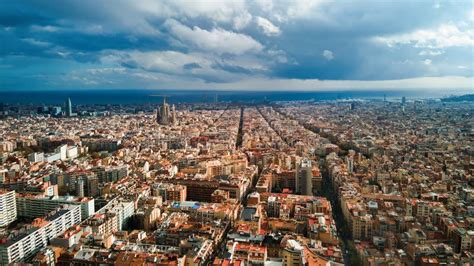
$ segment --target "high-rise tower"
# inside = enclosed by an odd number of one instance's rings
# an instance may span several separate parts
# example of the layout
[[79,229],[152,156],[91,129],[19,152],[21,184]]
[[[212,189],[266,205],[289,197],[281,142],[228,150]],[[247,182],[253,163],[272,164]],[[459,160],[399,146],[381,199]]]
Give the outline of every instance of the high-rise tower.
[[65,113],[67,117],[71,117],[72,115],[72,103],[70,98],[68,98],[65,104]]

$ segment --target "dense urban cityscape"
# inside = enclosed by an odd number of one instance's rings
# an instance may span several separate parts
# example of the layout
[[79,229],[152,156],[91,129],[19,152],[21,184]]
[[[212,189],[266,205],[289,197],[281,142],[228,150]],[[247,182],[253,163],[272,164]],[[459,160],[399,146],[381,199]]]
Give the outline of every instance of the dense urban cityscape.
[[0,266],[429,266],[474,266],[474,0],[105,0],[0,0]]
[[219,102],[188,104],[168,104],[165,96],[159,105],[73,106],[74,99],[65,99],[64,105],[18,107],[6,104],[0,104],[0,264],[37,265],[428,265],[474,265],[474,233],[473,144],[474,106],[472,102],[453,102],[431,99],[310,101],[246,103]]

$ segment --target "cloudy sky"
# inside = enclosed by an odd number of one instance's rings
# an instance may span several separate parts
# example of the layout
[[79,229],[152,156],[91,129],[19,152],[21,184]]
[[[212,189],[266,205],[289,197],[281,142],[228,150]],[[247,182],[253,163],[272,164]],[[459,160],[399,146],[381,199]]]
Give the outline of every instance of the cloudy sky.
[[334,90],[345,89],[416,89],[456,91],[474,91],[473,67],[474,57],[474,8],[471,1],[455,0],[418,0],[331,1],[323,0],[273,1],[269,0],[205,1],[177,0],[163,1],[141,0],[120,1],[80,0],[47,1],[41,0],[0,2],[0,90],[29,89],[130,89],[134,88],[163,89]]

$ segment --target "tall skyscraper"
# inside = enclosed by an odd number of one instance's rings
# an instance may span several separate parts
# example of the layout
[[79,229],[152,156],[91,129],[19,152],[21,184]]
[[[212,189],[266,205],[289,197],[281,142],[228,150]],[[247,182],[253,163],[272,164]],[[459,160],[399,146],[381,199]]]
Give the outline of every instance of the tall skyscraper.
[[65,113],[67,117],[71,117],[73,113],[72,112],[72,103],[70,98],[68,98],[65,104]]
[[312,190],[312,177],[313,179],[312,170],[312,165],[311,160],[305,158],[304,157],[298,165],[297,163],[296,172],[296,192],[302,195],[313,195]]
[[16,220],[17,216],[17,209],[15,197],[15,191],[6,191],[0,190],[0,227],[4,227],[8,225],[12,222]]
[[164,97],[163,101],[163,105],[158,107],[156,112],[157,114],[157,123],[163,125],[168,125],[176,122],[176,112],[174,104],[171,109],[171,111],[168,103],[166,103],[166,97]]
[[407,97],[403,96],[401,101],[402,105],[405,105],[406,103],[406,98]]

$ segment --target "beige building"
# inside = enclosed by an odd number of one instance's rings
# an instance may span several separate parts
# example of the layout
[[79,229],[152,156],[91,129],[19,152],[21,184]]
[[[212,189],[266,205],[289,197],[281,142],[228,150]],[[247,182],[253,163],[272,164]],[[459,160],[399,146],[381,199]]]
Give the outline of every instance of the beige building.
[[367,214],[366,215],[360,216],[354,216],[352,220],[352,228],[353,238],[357,240],[361,240],[370,239],[372,236],[373,223],[372,216]]
[[287,243],[286,247],[282,250],[283,266],[298,266],[303,265],[304,252],[304,247],[298,242],[295,240],[291,239],[287,241]]

